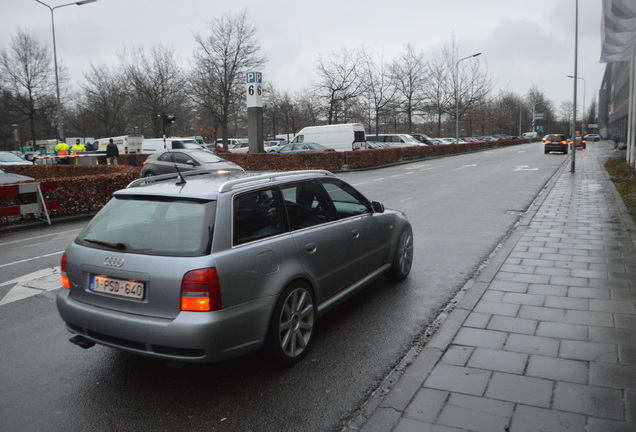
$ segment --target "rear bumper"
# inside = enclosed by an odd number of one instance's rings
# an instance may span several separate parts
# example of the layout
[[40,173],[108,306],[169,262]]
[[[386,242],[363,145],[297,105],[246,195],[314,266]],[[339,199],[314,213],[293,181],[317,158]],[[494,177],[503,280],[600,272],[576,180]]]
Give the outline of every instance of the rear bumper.
[[259,350],[264,344],[271,315],[276,299],[272,297],[257,300],[219,311],[211,312],[182,312],[173,319],[153,318],[104,309],[76,301],[70,295],[70,290],[62,290],[56,298],[57,308],[70,333],[78,334],[95,343],[133,353],[162,359],[195,362],[211,362],[225,360]]
[[546,152],[567,152],[569,148],[569,145],[565,145],[556,143],[558,144],[548,144],[544,145],[544,148]]

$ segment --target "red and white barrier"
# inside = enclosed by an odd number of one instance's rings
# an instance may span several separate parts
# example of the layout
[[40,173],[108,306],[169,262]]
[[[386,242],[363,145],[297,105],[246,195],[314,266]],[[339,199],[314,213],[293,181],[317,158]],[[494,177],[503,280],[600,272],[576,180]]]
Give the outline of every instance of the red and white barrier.
[[0,208],[0,217],[16,216],[43,212],[49,225],[51,224],[49,216],[49,210],[56,210],[60,208],[60,201],[53,201],[45,202],[43,192],[57,189],[57,182],[52,181],[39,183],[37,182],[8,185],[4,185],[0,186],[0,196],[14,196],[31,193],[37,193],[37,199],[36,203],[18,205]]

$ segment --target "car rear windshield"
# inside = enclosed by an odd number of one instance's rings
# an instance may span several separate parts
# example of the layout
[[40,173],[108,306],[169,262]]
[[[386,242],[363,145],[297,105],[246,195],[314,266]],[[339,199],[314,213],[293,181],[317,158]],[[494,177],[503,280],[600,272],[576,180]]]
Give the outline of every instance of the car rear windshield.
[[209,253],[211,242],[215,201],[190,200],[177,198],[123,196],[113,198],[93,219],[77,238],[75,242],[90,247],[112,249],[132,253],[168,256],[200,256]]

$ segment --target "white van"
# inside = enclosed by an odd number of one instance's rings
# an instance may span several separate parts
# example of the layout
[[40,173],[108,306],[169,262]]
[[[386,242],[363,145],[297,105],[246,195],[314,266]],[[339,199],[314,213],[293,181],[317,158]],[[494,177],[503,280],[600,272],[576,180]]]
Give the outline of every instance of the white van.
[[305,127],[298,132],[290,144],[310,142],[322,144],[326,147],[335,149],[337,151],[348,151],[366,149],[366,139],[364,125],[357,123],[351,123],[349,124],[342,124]]
[[538,136],[537,132],[526,132],[522,134],[522,138],[528,139],[535,138]]
[[169,150],[182,148],[193,149],[204,149],[194,138],[166,138],[164,147],[164,138],[153,138],[151,139],[144,139],[141,152],[145,154],[158,152],[169,148]]
[[121,136],[98,139],[92,143],[93,150],[104,153],[106,152],[106,148],[112,138],[113,143],[117,145],[120,155],[141,153],[142,145],[144,139],[142,135],[127,135],[125,136]]

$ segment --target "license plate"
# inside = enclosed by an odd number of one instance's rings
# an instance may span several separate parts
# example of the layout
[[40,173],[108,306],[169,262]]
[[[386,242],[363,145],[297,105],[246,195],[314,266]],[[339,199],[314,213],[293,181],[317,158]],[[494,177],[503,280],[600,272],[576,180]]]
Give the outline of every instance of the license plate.
[[144,295],[144,283],[141,282],[107,277],[99,275],[92,275],[90,280],[89,289],[92,291],[112,295],[137,299],[143,299]]

